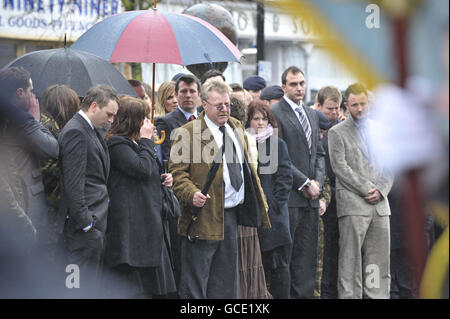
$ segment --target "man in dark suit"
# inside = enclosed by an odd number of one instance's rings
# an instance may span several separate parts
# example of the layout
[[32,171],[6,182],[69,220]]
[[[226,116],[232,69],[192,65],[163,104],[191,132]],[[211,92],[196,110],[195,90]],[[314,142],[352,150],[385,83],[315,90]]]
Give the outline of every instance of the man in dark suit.
[[97,129],[107,124],[112,123],[119,106],[119,100],[114,90],[108,86],[95,86],[88,91],[82,102],[81,109],[66,125],[61,132],[59,139],[60,149],[61,181],[61,199],[60,210],[61,218],[65,217],[64,232],[64,239],[68,253],[68,262],[80,266],[80,288],[85,288],[87,293],[96,293],[88,290],[96,287],[104,246],[104,240],[109,202],[107,190],[107,182],[110,165],[108,150]]
[[194,75],[184,74],[176,80],[175,91],[175,95],[179,104],[177,109],[167,115],[155,119],[155,125],[157,128],[159,134],[163,129],[166,135],[166,139],[162,145],[162,156],[163,160],[169,160],[170,156],[170,150],[174,136],[172,133],[177,128],[182,126],[188,122],[196,119],[198,115],[197,110],[200,88],[201,87],[200,82]]
[[316,285],[317,255],[318,241],[319,203],[318,199],[324,179],[325,169],[324,153],[320,138],[319,120],[315,111],[305,106],[302,101],[304,97],[306,84],[303,72],[295,66],[290,66],[282,75],[282,88],[285,94],[279,103],[273,105],[272,110],[278,124],[278,136],[286,142],[292,163],[293,181],[293,188],[291,192],[289,203],[290,229],[293,241],[290,254],[291,298],[313,298]]

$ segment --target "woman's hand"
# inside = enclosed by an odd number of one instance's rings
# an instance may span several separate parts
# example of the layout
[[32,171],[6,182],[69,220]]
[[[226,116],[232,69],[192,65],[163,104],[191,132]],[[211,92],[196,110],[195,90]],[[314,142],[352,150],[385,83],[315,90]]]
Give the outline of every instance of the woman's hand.
[[156,130],[156,127],[152,124],[150,120],[146,118],[144,121],[143,125],[141,126],[140,133],[140,137],[143,138],[152,139],[155,134]]

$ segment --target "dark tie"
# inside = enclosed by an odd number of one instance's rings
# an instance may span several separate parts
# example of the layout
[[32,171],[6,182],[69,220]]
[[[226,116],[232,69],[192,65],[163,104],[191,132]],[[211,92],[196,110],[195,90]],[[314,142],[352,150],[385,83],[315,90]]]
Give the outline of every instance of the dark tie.
[[196,119],[195,115],[191,115],[188,120],[188,121],[192,121]]
[[310,125],[304,110],[300,107],[298,107],[294,110],[299,114],[300,118],[300,122],[305,134],[309,148],[310,152],[311,150],[312,143],[311,140],[311,135],[312,133]]
[[243,182],[241,172],[241,167],[234,143],[230,136],[228,134],[224,126],[219,127],[219,128],[223,135],[223,148],[222,152],[225,152],[225,155],[228,169],[231,183],[232,187],[238,192]]

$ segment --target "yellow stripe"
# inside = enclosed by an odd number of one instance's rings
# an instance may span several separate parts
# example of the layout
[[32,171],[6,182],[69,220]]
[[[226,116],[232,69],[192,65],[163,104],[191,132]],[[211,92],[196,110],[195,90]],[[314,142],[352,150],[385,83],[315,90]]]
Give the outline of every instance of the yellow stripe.
[[372,89],[385,80],[372,66],[372,64],[364,58],[360,56],[354,51],[347,49],[352,47],[352,44],[345,38],[336,32],[331,24],[329,24],[326,17],[322,15],[310,1],[298,0],[282,0],[274,2],[268,2],[269,7],[275,5],[283,10],[288,14],[294,17],[299,17],[311,23],[314,31],[326,45],[325,48],[351,72],[358,80],[362,82],[370,89]]
[[426,299],[438,299],[443,298],[443,293],[444,283],[448,271],[449,259],[449,230],[448,226],[433,247],[428,258],[422,279],[420,293],[420,297]]

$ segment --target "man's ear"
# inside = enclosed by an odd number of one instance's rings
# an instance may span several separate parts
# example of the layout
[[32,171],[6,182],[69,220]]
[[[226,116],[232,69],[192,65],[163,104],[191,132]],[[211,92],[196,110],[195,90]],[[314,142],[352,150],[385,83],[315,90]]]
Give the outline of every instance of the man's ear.
[[19,98],[20,97],[24,94],[25,90],[22,88],[17,88],[16,90],[16,94]]
[[98,108],[98,103],[94,101],[95,102],[92,102],[89,109],[95,114],[97,111],[99,107]]

